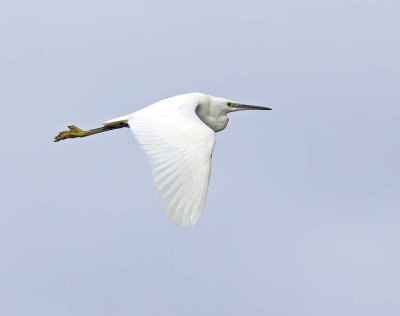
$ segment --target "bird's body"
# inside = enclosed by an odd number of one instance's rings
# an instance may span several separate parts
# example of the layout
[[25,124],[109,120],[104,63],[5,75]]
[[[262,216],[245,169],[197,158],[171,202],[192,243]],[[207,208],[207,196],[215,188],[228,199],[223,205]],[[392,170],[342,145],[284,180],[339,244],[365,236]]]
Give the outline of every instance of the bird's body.
[[269,110],[271,108],[243,105],[230,100],[215,97],[199,93],[189,93],[162,100],[131,114],[116,118],[103,123],[104,127],[88,131],[82,131],[74,126],[70,126],[70,131],[61,132],[54,140],[58,141],[67,138],[82,137],[105,131],[122,127],[129,126],[138,142],[150,161],[154,181],[169,218],[178,224],[182,223],[195,225],[203,208],[206,197],[211,167],[211,157],[215,142],[215,132],[219,132],[227,126],[229,119],[227,115],[230,112],[249,109]]
[[200,93],[189,93],[187,94],[179,95],[162,100],[148,106],[136,112],[117,118],[108,121],[102,124],[105,126],[111,126],[119,122],[128,123],[128,120],[133,117],[146,115],[153,118],[157,116],[177,114],[178,115],[187,111],[195,111],[200,120],[215,132],[218,132],[222,130],[227,126],[229,119],[227,115],[228,109],[221,107],[217,107],[218,103],[222,102],[226,104],[229,100],[214,97]]

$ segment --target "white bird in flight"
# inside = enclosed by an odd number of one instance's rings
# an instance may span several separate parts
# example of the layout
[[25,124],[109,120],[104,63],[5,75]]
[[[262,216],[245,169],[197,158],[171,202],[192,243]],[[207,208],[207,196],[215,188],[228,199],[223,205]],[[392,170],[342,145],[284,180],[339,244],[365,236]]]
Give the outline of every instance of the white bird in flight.
[[206,198],[211,168],[211,159],[215,141],[215,133],[225,129],[229,120],[227,113],[245,110],[271,110],[271,108],[265,107],[241,104],[234,101],[199,93],[189,93],[165,99],[150,105],[136,112],[107,121],[100,128],[84,131],[73,125],[69,126],[69,130],[60,132],[55,138],[55,142],[69,138],[83,137],[123,127],[130,127],[135,137],[150,161],[153,178],[164,208],[167,212],[169,220],[174,220],[176,224],[195,225],[201,213]]

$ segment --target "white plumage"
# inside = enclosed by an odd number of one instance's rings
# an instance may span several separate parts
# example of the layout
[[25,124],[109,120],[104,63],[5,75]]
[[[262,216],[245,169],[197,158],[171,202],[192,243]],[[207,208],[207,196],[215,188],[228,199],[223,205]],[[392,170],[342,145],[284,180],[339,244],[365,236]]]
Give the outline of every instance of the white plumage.
[[[184,223],[186,225],[196,223],[199,217],[205,201],[211,169],[211,157],[215,142],[215,132],[203,123],[195,113],[196,104],[182,104],[178,102],[168,106],[169,102],[157,104],[160,106],[151,106],[131,115],[128,121],[130,127],[138,142],[150,161],[153,178],[161,200],[170,220],[174,220],[176,224]],[[174,106],[174,111],[170,108]]]
[[227,115],[229,112],[252,109],[263,110],[270,110],[270,108],[240,104],[230,100],[211,96],[200,93],[189,93],[162,100],[133,113],[105,122],[104,127],[88,131],[84,131],[74,126],[69,126],[70,131],[64,131],[54,138],[56,142],[67,138],[83,137],[122,127],[129,126],[138,142],[150,161],[154,182],[170,220],[174,220],[176,224],[194,225],[199,218],[206,198],[211,168],[211,158],[215,142],[215,132],[221,131],[227,126],[229,119]]

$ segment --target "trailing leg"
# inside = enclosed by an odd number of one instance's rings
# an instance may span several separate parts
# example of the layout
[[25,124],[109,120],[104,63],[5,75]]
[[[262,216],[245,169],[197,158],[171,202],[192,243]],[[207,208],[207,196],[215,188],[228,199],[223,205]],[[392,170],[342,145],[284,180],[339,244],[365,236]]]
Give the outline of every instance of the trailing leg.
[[66,131],[62,131],[54,138],[54,142],[58,142],[58,141],[70,138],[84,137],[104,132],[108,131],[125,127],[129,127],[128,124],[124,123],[120,123],[115,125],[104,126],[99,128],[88,130],[83,130],[73,125],[67,127],[70,129]]

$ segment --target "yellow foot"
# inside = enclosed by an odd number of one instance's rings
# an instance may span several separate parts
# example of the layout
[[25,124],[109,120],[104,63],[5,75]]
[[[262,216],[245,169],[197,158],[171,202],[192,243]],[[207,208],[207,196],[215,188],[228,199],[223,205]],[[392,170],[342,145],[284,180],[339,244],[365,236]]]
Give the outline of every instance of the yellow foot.
[[70,129],[67,131],[62,131],[54,138],[54,142],[59,142],[57,141],[63,140],[69,138],[73,138],[82,137],[86,136],[86,131],[82,130],[79,128],[73,125],[67,127]]

